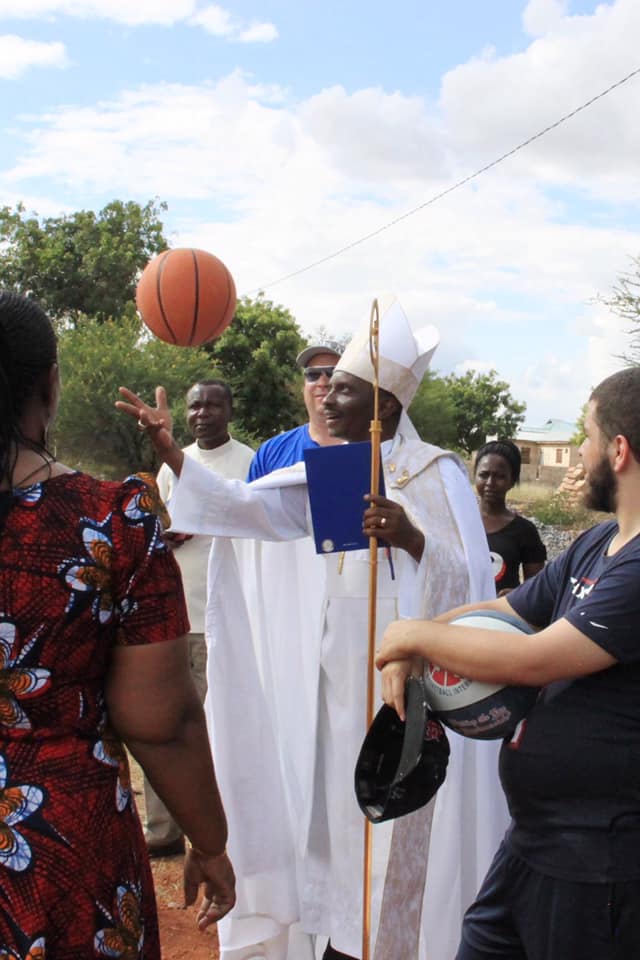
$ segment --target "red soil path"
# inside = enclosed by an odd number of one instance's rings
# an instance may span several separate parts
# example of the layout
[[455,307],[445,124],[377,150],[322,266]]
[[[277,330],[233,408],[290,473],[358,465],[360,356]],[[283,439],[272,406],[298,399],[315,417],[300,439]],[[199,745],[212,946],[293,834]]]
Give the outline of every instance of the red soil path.
[[182,875],[182,856],[152,861],[152,866],[159,914],[162,960],[218,960],[219,954],[215,928],[211,928],[202,934],[196,927],[196,905],[183,910]]

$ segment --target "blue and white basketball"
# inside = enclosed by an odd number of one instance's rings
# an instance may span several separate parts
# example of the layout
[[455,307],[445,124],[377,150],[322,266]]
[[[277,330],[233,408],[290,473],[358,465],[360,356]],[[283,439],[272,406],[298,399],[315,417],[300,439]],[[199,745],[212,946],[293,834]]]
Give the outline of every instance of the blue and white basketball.
[[[535,703],[539,690],[535,688],[483,683],[463,678],[430,663],[425,671],[424,679],[429,707],[442,723],[453,731],[466,737],[483,740],[510,737],[519,723]],[[514,634],[530,634],[534,632],[527,623],[513,615],[490,610],[469,611],[453,620],[450,624],[473,628],[494,630]]]

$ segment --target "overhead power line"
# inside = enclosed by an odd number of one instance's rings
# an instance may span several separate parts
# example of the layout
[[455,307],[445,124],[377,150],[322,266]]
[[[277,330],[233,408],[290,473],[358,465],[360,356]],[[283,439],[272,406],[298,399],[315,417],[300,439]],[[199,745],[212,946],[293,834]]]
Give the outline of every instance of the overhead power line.
[[638,75],[640,71],[640,66],[628,74],[573,110],[492,161],[418,205],[359,238],[324,256],[304,266],[252,290],[249,294],[255,294],[307,272],[351,250],[375,237],[440,200],[444,197],[485,173],[589,107],[602,98]]

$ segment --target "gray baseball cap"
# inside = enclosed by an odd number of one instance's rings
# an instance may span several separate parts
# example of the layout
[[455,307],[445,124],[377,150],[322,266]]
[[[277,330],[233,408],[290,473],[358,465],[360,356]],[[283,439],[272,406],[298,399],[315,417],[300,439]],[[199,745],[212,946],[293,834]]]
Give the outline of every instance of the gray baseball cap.
[[299,353],[296,359],[296,363],[300,368],[304,368],[310,365],[313,357],[320,354],[333,353],[338,358],[342,356],[344,348],[339,342],[332,340],[319,341],[307,347]]

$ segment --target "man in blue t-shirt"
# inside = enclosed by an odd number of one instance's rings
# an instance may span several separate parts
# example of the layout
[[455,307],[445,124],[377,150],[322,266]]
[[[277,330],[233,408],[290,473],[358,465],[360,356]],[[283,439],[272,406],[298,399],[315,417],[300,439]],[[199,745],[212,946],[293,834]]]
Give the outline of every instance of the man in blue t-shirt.
[[303,371],[304,378],[303,397],[309,418],[307,423],[277,435],[264,442],[257,450],[250,464],[247,480],[253,481],[275,470],[302,461],[305,448],[329,445],[343,442],[329,435],[326,423],[323,402],[329,390],[329,381],[335,366],[343,352],[342,346],[335,341],[324,341],[308,346],[296,357],[296,363]]
[[[480,681],[541,687],[538,702],[501,750],[500,773],[513,821],[476,899],[465,916],[457,960],[626,960],[640,956],[640,368],[633,367],[608,377],[591,393],[581,453],[586,471],[586,503],[593,509],[615,513],[617,519],[601,523],[578,537],[571,547],[534,577],[503,598],[474,606],[516,614],[540,631],[530,636],[473,629],[436,621],[397,621],[388,628],[377,658],[386,702],[399,709],[411,657],[420,656],[458,674]],[[449,621],[470,606],[445,613],[439,621]]]

